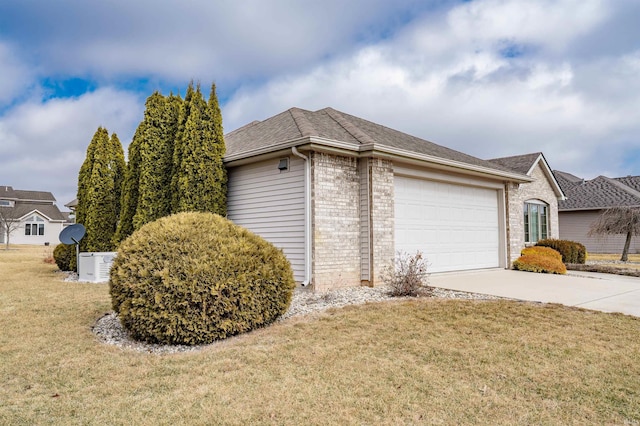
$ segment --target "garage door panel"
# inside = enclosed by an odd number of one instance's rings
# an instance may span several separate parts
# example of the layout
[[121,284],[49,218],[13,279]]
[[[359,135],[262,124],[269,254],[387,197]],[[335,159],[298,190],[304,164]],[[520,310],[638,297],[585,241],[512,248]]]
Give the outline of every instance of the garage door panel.
[[497,190],[395,176],[395,227],[396,249],[411,253],[420,251],[426,256],[430,272],[436,272],[499,267],[499,228],[498,199]]

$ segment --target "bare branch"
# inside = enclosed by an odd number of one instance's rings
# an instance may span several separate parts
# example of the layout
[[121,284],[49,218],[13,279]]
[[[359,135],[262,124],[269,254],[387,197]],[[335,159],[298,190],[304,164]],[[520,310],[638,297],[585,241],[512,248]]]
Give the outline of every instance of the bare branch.
[[640,234],[640,208],[634,207],[615,207],[604,210],[601,216],[590,226],[589,236],[598,235],[616,235],[621,234],[626,235],[625,243],[621,255],[621,261],[628,261],[628,253],[632,237]]
[[21,224],[19,220],[19,213],[17,207],[8,207],[2,206],[0,209],[0,232],[4,233],[5,241],[5,249],[9,248],[10,237],[11,233],[19,228]]
[[640,235],[640,208],[632,207],[612,207],[614,208],[605,209],[599,218],[590,226],[589,236],[598,235],[610,235],[625,234]]

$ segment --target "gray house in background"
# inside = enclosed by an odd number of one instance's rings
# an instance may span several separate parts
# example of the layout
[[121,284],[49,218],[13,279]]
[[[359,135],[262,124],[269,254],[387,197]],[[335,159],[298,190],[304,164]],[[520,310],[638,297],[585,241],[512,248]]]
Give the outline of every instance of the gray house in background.
[[[625,235],[593,236],[588,235],[591,226],[606,208],[622,206],[633,207],[640,207],[640,176],[630,176],[619,178],[611,178],[604,176],[599,176],[591,180],[585,180],[568,173],[560,171],[553,172],[567,196],[566,200],[559,203],[560,238],[581,242],[585,246],[588,252],[599,253],[620,253],[624,247]],[[630,253],[640,253],[640,239],[633,237],[630,248]]]
[[557,236],[557,199],[563,196],[542,155],[533,156],[528,167],[517,170],[499,163],[480,159],[330,108],[314,111],[293,108],[263,121],[255,121],[226,135],[225,163],[228,169],[228,217],[280,247],[291,262],[297,282],[322,290],[339,287],[380,284],[380,272],[392,262],[397,251],[422,252],[428,261],[430,273],[487,268],[508,268],[525,245],[523,200],[537,200],[538,205],[546,204],[547,209],[535,208],[535,235],[545,232],[550,236]]

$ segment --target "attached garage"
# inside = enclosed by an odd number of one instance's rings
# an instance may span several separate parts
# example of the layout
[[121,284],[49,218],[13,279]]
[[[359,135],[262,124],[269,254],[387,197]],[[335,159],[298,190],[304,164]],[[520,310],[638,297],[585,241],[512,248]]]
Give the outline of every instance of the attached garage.
[[[538,186],[530,185],[535,179],[522,172],[471,156],[331,108],[314,111],[292,108],[265,120],[252,122],[226,135],[225,163],[228,171],[228,217],[262,236],[281,248],[292,264],[297,281],[318,291],[355,286],[375,286],[384,284],[383,275],[391,265],[397,250],[413,253],[419,250],[426,256],[430,272],[437,272],[509,267],[510,254],[519,252],[523,245],[515,237],[523,239],[522,203],[512,203],[513,194],[526,193],[528,198],[539,198]],[[290,159],[290,168],[281,169],[283,157]]]
[[501,238],[503,234],[500,224],[501,210],[500,191],[494,188],[452,183],[441,181],[396,175],[394,179],[395,217],[395,250],[412,254],[419,250],[426,257],[429,267],[429,272],[442,272],[501,267]]

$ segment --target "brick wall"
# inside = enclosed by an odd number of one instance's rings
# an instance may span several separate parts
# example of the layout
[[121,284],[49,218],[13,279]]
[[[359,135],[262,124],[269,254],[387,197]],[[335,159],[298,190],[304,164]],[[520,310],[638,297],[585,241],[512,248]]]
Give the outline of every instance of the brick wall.
[[373,270],[371,284],[375,286],[382,284],[380,277],[382,270],[393,262],[394,254],[394,179],[392,162],[388,160],[376,159],[370,159],[371,175],[371,221],[373,241],[372,248]]
[[540,166],[541,165],[537,165],[532,172],[531,177],[535,179],[533,182],[517,185],[509,182],[506,186],[508,226],[507,233],[509,244],[509,258],[511,262],[518,258],[521,250],[525,247],[524,234],[524,202],[531,199],[535,199],[543,201],[549,205],[549,228],[548,233],[549,238],[559,238],[558,207],[557,197],[549,181]]
[[316,292],[335,288],[360,285],[360,238],[359,193],[360,185],[357,159],[321,153],[311,152],[312,172],[313,272],[313,285]]

